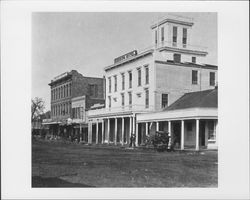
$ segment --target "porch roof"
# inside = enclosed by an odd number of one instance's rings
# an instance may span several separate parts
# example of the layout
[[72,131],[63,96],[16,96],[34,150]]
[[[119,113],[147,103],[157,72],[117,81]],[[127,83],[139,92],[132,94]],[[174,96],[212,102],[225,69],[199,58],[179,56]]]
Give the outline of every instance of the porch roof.
[[180,98],[164,110],[166,111],[182,109],[191,108],[217,108],[218,106],[218,89],[216,88],[214,89],[188,93],[185,94]]
[[137,122],[158,121],[174,120],[191,119],[197,119],[195,118],[204,119],[217,119],[218,117],[218,109],[217,111],[218,103],[218,90],[216,87],[215,89],[189,93],[184,94],[184,95],[167,108],[162,111],[148,113],[138,114],[137,117]]
[[150,113],[140,114],[137,115],[137,121],[138,123],[143,122],[162,121],[174,121],[179,120],[198,119],[217,119],[218,117],[218,113],[217,108],[191,108],[187,109],[183,109],[167,111],[154,112]]

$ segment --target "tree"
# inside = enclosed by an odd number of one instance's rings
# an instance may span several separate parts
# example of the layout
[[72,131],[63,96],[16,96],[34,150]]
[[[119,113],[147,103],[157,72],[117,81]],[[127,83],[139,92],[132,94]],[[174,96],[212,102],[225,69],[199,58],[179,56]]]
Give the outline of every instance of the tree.
[[31,120],[33,121],[37,119],[38,119],[38,117],[42,114],[43,114],[45,107],[45,103],[43,99],[38,97],[35,97],[35,98],[31,100]]

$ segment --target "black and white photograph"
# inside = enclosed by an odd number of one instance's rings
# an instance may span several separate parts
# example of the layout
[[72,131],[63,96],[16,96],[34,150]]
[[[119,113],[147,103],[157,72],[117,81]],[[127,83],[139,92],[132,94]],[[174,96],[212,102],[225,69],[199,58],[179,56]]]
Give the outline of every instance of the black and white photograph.
[[[2,193],[3,199],[49,199],[53,198],[70,199],[113,199],[128,198],[147,199],[232,198],[244,199],[249,198],[249,66],[247,52],[249,45],[249,19],[244,20],[250,9],[244,9],[245,2],[228,4],[221,2],[215,5],[208,1],[203,6],[198,2],[185,2],[186,8],[179,2],[117,2],[76,2],[60,1],[46,5],[39,0],[37,5],[30,3],[22,8],[6,3],[2,7],[1,21],[6,28],[1,35],[1,100],[1,169],[3,188]],[[234,17],[228,14],[235,7]],[[241,36],[235,39],[237,29]]]
[[217,13],[32,13],[32,160],[32,187],[218,187],[218,157],[217,153],[218,99],[217,33]]

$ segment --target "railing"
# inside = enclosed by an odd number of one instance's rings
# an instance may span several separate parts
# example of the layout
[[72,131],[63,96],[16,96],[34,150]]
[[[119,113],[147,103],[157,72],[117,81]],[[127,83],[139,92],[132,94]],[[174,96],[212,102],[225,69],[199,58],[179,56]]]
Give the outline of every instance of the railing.
[[146,108],[145,105],[126,105],[128,106],[117,107],[105,108],[93,110],[89,110],[88,113],[88,117],[94,116],[97,115],[114,114],[116,113],[129,112],[129,111],[134,112],[147,112],[155,110],[153,106],[148,106],[150,107]]
[[173,42],[167,41],[163,41],[161,42],[157,42],[159,43],[155,45],[155,47],[156,49],[164,47],[176,48],[186,50],[201,51],[206,52],[208,50],[207,47],[196,45],[186,44]]

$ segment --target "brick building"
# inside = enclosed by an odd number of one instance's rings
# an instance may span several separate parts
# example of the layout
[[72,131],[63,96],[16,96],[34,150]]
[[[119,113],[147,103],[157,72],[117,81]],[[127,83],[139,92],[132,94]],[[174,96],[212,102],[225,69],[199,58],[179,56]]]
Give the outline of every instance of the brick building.
[[86,77],[74,70],[70,71],[71,72],[66,72],[54,78],[49,84],[51,91],[51,119],[45,120],[43,124],[49,125],[51,134],[56,135],[67,137],[77,136],[78,140],[82,139],[87,138],[87,125],[86,127],[87,119],[86,113],[90,108],[90,107],[96,104],[105,104],[104,93],[104,78]]

